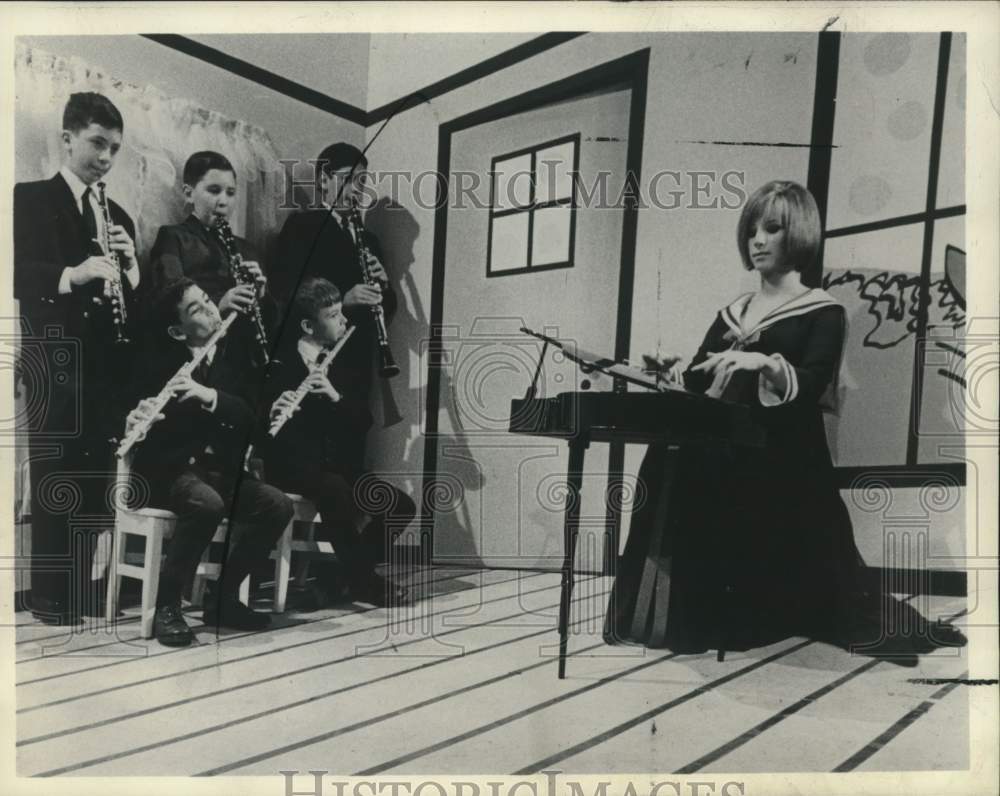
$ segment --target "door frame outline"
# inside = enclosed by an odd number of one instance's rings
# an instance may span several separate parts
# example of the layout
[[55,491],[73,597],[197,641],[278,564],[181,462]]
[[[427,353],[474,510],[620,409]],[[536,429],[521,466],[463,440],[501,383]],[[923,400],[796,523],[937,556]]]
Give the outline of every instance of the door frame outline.
[[[443,358],[443,306],[452,136],[460,131],[562,101],[574,99],[600,89],[623,86],[631,89],[626,159],[616,331],[614,357],[619,361],[628,356],[631,340],[632,310],[638,218],[638,200],[642,161],[650,47],[637,51],[467,113],[439,125],[438,135],[437,182],[433,244],[429,340],[427,350],[427,391],[424,424],[424,461],[420,521],[420,561],[433,563],[434,513],[427,497],[435,494],[437,481],[439,396]],[[608,489],[621,482],[624,463],[624,442],[610,444]],[[606,546],[617,553],[619,549],[620,512],[608,510]],[[604,556],[604,574],[615,574],[618,555]]]

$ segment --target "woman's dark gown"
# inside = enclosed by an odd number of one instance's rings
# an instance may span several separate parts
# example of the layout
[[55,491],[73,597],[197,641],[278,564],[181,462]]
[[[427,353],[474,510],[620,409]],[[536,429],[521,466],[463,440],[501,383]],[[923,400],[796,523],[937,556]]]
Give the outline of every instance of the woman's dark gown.
[[884,645],[879,619],[890,598],[880,595],[855,546],[850,518],[838,490],[823,421],[821,399],[835,384],[845,333],[845,311],[821,290],[814,290],[769,314],[752,330],[742,329],[741,313],[749,296],[743,296],[718,314],[690,366],[697,365],[713,353],[735,348],[782,357],[790,385],[784,396],[763,391],[758,373],[736,372],[725,385],[713,384],[714,375],[686,370],[685,388],[748,405],[768,436],[764,449],[691,446],[679,449],[651,445],[638,473],[647,499],[634,510],[630,532],[614,585],[604,633],[608,642],[631,642],[683,652],[746,648],[793,635],[825,640],[844,646]]

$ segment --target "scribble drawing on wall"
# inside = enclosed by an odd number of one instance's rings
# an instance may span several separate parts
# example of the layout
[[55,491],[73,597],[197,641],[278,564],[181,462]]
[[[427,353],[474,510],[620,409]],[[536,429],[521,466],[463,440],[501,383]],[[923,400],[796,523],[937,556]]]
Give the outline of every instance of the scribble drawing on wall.
[[[866,330],[862,342],[865,347],[887,349],[896,346],[917,332],[919,316],[920,275],[902,272],[845,269],[829,271],[823,278],[823,287],[828,290],[840,287],[841,291],[854,289],[860,301],[867,302],[867,314],[874,319],[874,325]],[[946,249],[944,270],[931,275],[929,286],[929,330],[944,326],[957,329],[965,323],[965,252],[949,244]]]

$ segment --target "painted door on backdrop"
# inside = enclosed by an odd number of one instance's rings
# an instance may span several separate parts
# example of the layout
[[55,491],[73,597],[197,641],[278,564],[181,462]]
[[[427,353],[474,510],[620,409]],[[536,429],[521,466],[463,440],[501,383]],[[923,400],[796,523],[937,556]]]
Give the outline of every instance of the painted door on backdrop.
[[[450,161],[451,199],[448,210],[443,301],[443,367],[439,393],[437,483],[451,510],[435,512],[434,560],[516,568],[559,568],[563,554],[563,516],[568,447],[562,440],[508,434],[511,398],[524,396],[543,348],[541,342],[518,331],[524,326],[605,356],[613,356],[618,312],[623,211],[621,197],[625,176],[631,89],[623,88],[582,96],[462,130],[453,135]],[[575,568],[600,573],[605,557],[608,444],[592,444],[587,452],[581,506],[581,529]],[[538,398],[578,389],[586,376],[554,349],[548,349],[539,381]],[[566,171],[578,167],[573,211],[565,203],[575,184]]]

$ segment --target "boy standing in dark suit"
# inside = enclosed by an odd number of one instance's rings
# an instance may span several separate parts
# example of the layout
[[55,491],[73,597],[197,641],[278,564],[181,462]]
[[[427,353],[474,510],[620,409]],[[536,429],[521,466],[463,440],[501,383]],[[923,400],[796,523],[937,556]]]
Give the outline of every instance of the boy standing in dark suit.
[[152,398],[143,400],[128,416],[127,433],[138,423],[153,422],[134,459],[134,470],[148,485],[138,493],[149,495],[151,504],[169,509],[178,515],[176,531],[169,543],[160,579],[153,631],[163,645],[187,646],[193,637],[179,609],[183,590],[192,580],[201,557],[235,498],[234,518],[243,530],[222,569],[222,576],[213,594],[205,598],[204,623],[249,630],[266,628],[270,620],[238,600],[239,585],[255,565],[265,560],[294,513],[290,499],[280,491],[241,471],[244,448],[254,423],[245,368],[228,353],[227,336],[209,350],[191,375],[176,375],[181,365],[205,347],[221,324],[220,313],[207,294],[189,278],[167,284],[155,303],[153,321],[163,338],[170,337],[169,349],[150,359],[154,364],[146,381],[145,394],[154,395],[166,386],[176,397],[156,416]]
[[[108,201],[110,224],[105,224],[98,198],[103,179],[111,169],[122,144],[124,121],[115,105],[98,93],[72,93],[64,109],[62,139],[66,161],[58,173],[48,180],[16,184],[14,191],[14,291],[22,317],[22,360],[40,362],[47,382],[30,384],[28,403],[41,407],[28,421],[32,511],[32,612],[39,620],[59,624],[75,624],[81,612],[99,615],[99,589],[89,580],[94,533],[111,525],[111,510],[105,497],[112,468],[110,439],[119,431],[126,396],[118,389],[129,366],[129,344],[117,344],[111,303],[105,285],[120,279],[127,318],[135,320],[133,297],[140,278],[134,244],[135,224],[118,204]],[[57,496],[71,493],[76,497],[68,508]],[[103,251],[100,241],[106,241],[111,251]]]
[[[280,233],[271,280],[278,299],[287,311],[294,299],[296,285],[311,277],[324,277],[338,288],[343,298],[343,313],[357,329],[339,356],[339,370],[348,375],[358,394],[367,399],[370,392],[377,336],[371,308],[381,303],[388,323],[397,306],[397,299],[379,259],[380,251],[377,239],[369,233],[364,233],[364,242],[371,255],[369,269],[376,281],[374,286],[366,284],[355,239],[348,220],[369,179],[366,160],[358,148],[345,143],[335,143],[324,149],[317,159],[317,189],[321,192],[324,208],[297,213],[288,217]],[[294,346],[300,330],[284,324],[283,349]]]
[[271,420],[290,407],[296,390],[305,383],[309,389],[297,409],[274,436],[267,435],[261,448],[268,480],[286,491],[302,494],[316,503],[323,520],[321,531],[332,544],[345,570],[352,598],[378,605],[398,604],[408,601],[407,590],[376,574],[375,565],[382,560],[390,536],[402,531],[415,515],[415,504],[406,494],[363,470],[364,435],[372,423],[371,413],[348,376],[341,374],[341,358],[348,342],[328,367],[315,365],[322,351],[332,348],[345,333],[346,323],[338,289],[326,280],[313,278],[303,282],[290,309],[288,330],[295,328],[301,333],[294,352],[290,350],[271,370],[264,394]]

